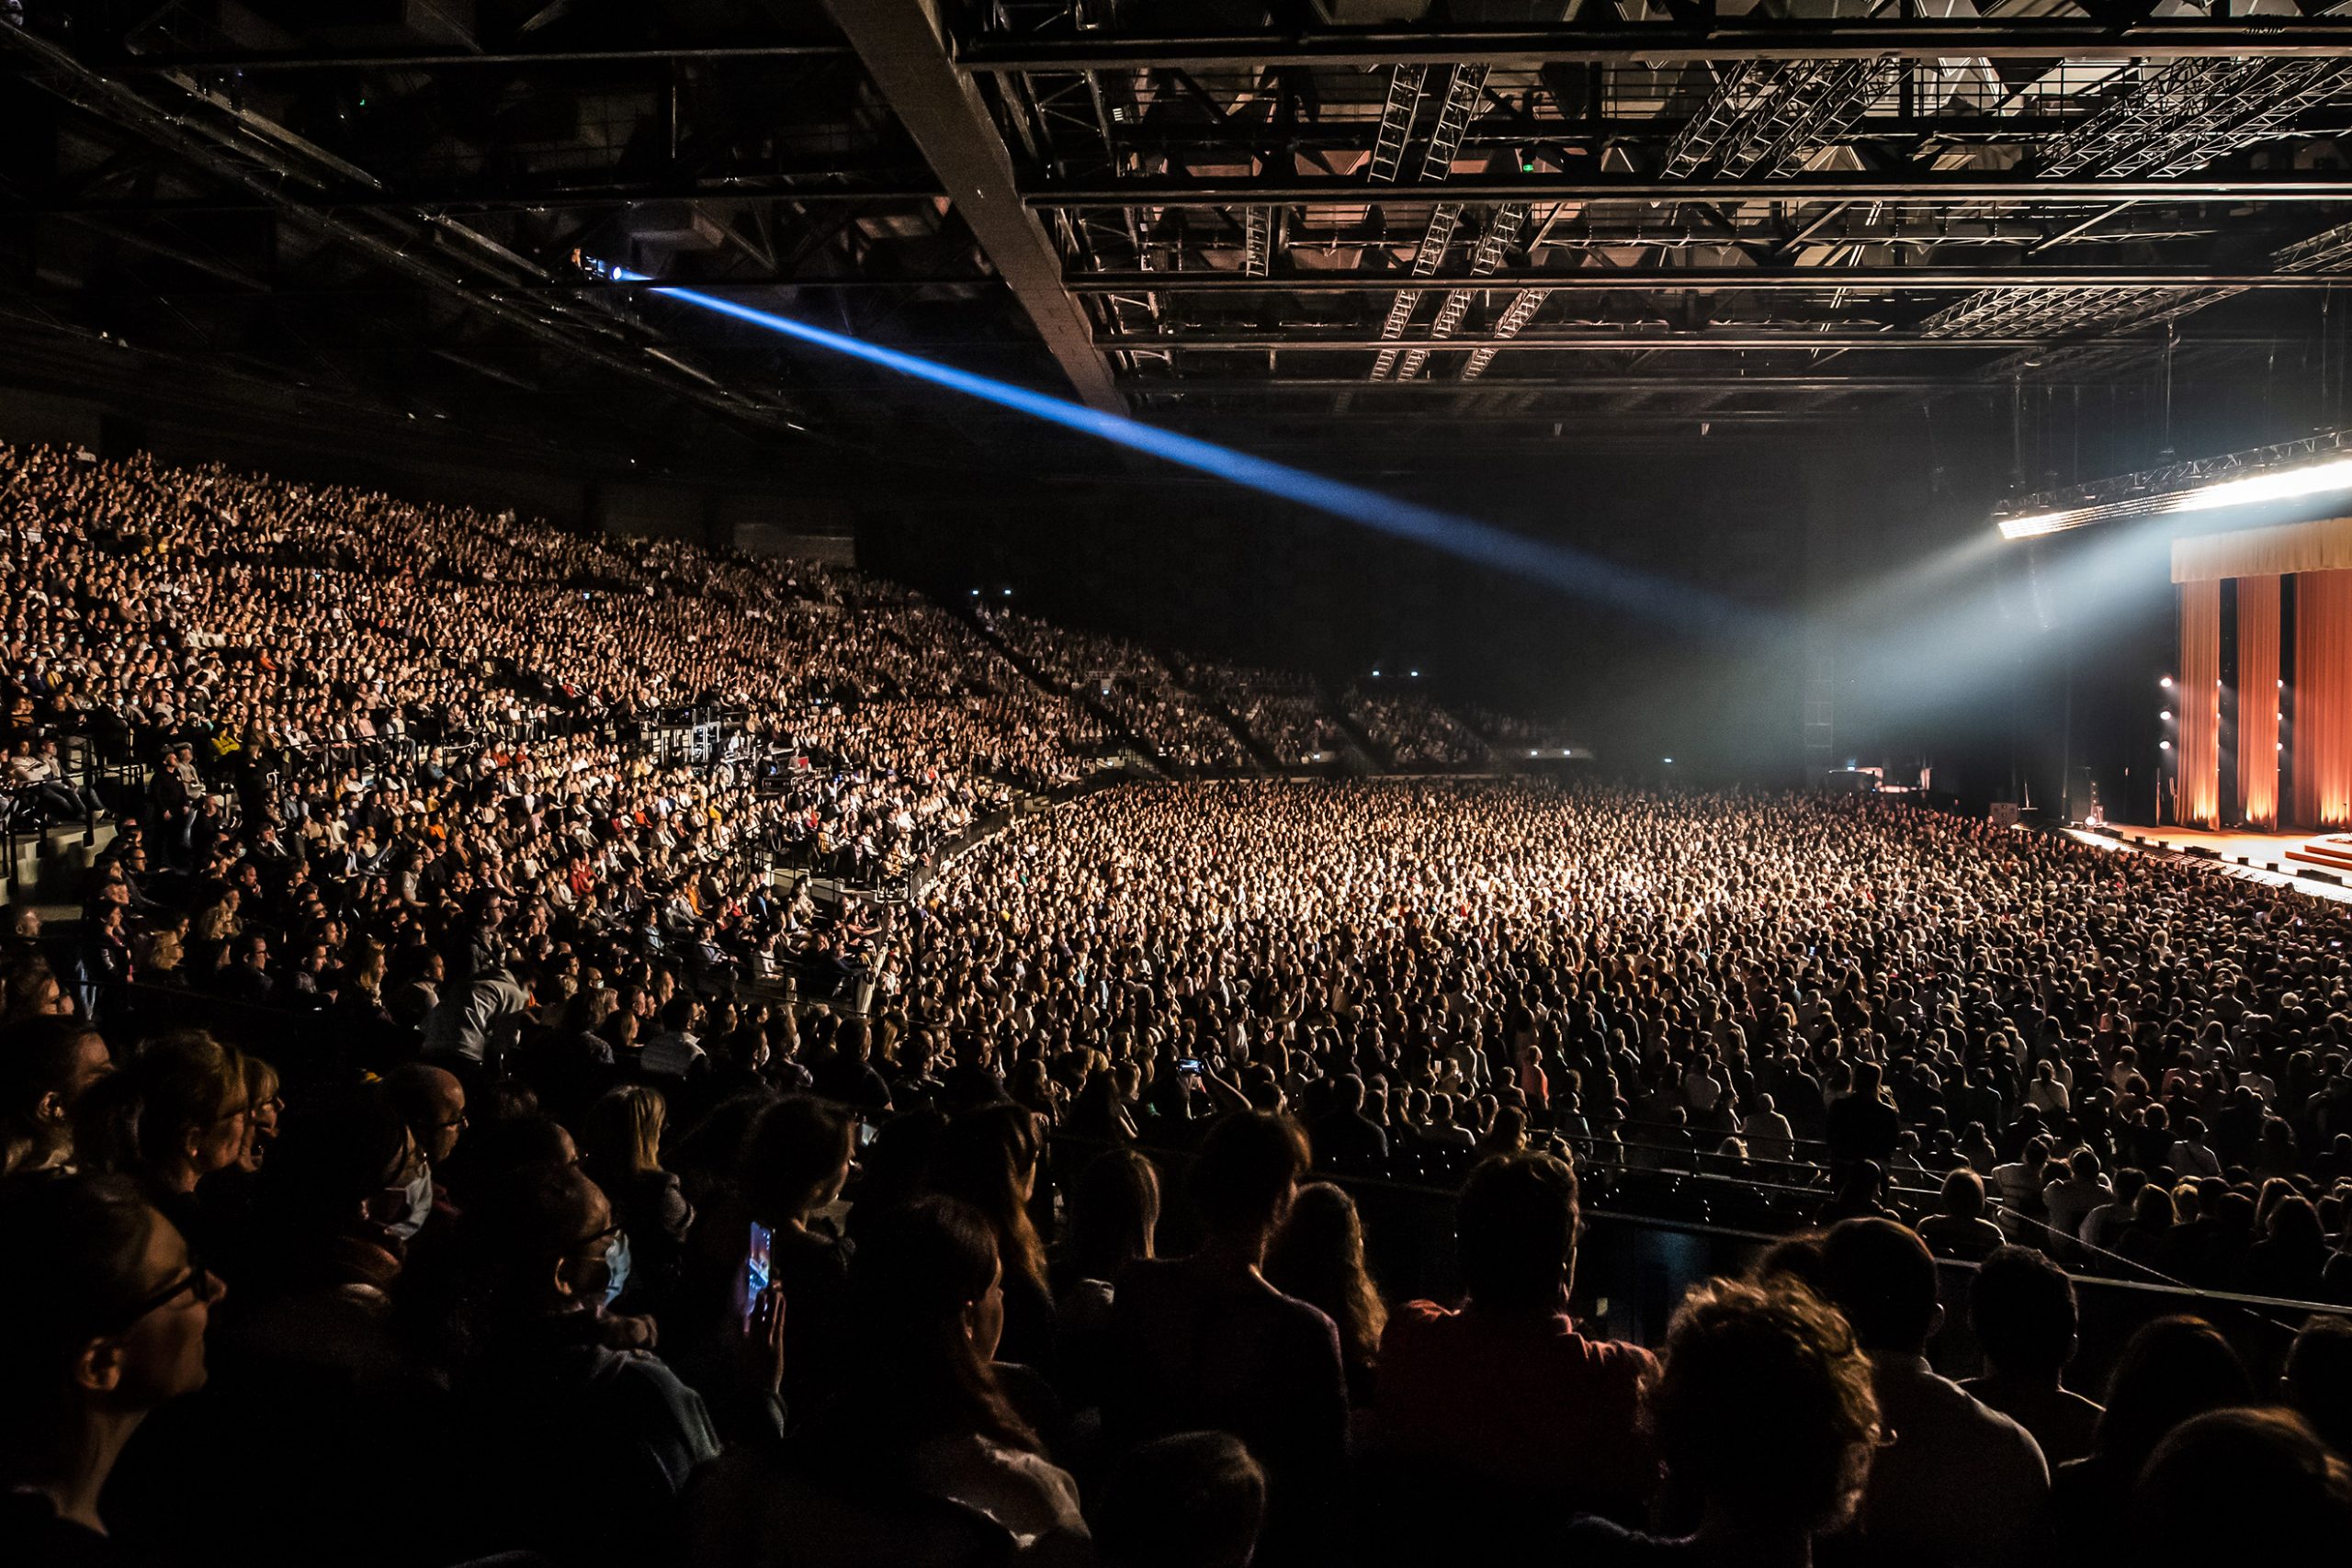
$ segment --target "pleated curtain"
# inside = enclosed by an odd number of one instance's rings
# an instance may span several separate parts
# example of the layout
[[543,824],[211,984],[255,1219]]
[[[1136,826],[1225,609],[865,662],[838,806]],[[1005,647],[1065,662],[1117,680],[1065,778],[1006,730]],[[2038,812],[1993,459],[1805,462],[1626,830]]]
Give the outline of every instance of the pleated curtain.
[[2335,570],[2296,574],[2297,645],[2295,686],[2291,694],[2292,750],[2295,815],[2301,825],[2335,829],[2352,823],[2352,570]]
[[2278,714],[2284,695],[2279,692],[2281,618],[2281,581],[2275,575],[2244,577],[2238,580],[2236,629],[2238,691],[2236,737],[2238,796],[2246,825],[2267,830],[2276,829],[2278,815],[2279,739]]
[[2219,826],[2220,804],[2221,582],[2215,579],[2183,583],[2180,588],[2180,662],[2176,701],[2179,739],[2178,811],[2181,824],[2211,829]]

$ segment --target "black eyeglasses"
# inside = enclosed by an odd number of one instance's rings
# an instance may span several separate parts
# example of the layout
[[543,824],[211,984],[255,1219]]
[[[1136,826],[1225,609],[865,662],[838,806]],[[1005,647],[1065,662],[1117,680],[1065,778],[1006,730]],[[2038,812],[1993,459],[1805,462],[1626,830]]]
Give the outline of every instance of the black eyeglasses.
[[617,1240],[625,1228],[616,1222],[575,1242],[567,1251],[571,1255],[582,1254],[589,1251],[600,1242],[611,1243]]
[[193,1256],[186,1274],[135,1303],[119,1317],[114,1333],[125,1333],[152,1314],[175,1302],[184,1294],[191,1294],[207,1303],[218,1299],[222,1292],[221,1282]]
[[469,1119],[467,1113],[461,1111],[453,1118],[442,1121],[431,1122],[421,1124],[425,1130],[440,1130],[463,1129],[469,1126]]

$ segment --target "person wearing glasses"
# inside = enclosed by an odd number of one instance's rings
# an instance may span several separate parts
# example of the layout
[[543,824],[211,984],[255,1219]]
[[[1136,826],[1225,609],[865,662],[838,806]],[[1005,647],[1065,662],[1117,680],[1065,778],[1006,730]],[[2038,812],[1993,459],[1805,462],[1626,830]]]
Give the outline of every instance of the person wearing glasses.
[[119,1561],[98,1510],[100,1495],[124,1446],[153,1409],[204,1385],[208,1317],[225,1288],[194,1256],[179,1230],[120,1177],[76,1174],[18,1179],[0,1191],[0,1257],[41,1260],[40,1288],[0,1292],[0,1561],[26,1563],[105,1563]]
[[452,1073],[424,1063],[409,1063],[392,1070],[385,1078],[386,1097],[409,1127],[418,1157],[418,1168],[407,1179],[409,1204],[391,1228],[404,1240],[413,1239],[434,1213],[447,1201],[435,1174],[446,1168],[469,1122],[464,1087]]
[[[662,1533],[691,1473],[720,1450],[718,1434],[702,1397],[650,1350],[613,1348],[603,1314],[628,1282],[622,1231],[605,1195],[575,1164],[523,1168],[466,1206],[465,1226],[478,1271],[466,1314],[467,1354],[456,1378],[459,1430],[470,1453],[456,1469],[480,1485],[465,1513],[482,1526],[475,1551],[537,1551],[560,1564],[654,1561]],[[781,1376],[781,1303],[763,1299],[746,1328],[747,1356],[772,1401]]]

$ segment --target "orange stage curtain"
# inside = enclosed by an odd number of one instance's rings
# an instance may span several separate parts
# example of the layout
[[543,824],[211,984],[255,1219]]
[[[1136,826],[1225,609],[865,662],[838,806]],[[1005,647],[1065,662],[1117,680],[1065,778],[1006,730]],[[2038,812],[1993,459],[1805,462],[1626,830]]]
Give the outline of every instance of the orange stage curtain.
[[2297,655],[2293,701],[2292,765],[2296,818],[2301,825],[2331,829],[2352,825],[2352,570],[2326,570],[2296,575]]
[[2239,578],[2237,591],[2236,640],[2239,694],[2236,731],[2238,791],[2241,813],[2247,826],[2271,830],[2277,827],[2278,806],[2278,713],[2284,697],[2278,687],[2280,659],[2280,579],[2275,575]]
[[2298,574],[2352,568],[2352,516],[2237,530],[2177,538],[2172,545],[2172,581],[2176,583],[2263,575]]
[[2220,825],[2220,720],[2221,586],[2218,579],[2184,582],[2180,589],[2180,666],[2176,699],[2179,735],[2178,813],[2180,824],[2211,829]]

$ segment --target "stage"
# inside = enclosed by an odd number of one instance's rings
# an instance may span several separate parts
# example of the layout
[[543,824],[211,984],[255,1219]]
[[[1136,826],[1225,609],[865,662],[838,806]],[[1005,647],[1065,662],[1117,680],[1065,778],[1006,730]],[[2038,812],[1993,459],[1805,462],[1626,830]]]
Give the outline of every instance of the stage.
[[2063,829],[2078,840],[2094,845],[2192,855],[2215,862],[2225,871],[2275,886],[2292,886],[2319,897],[2352,901],[2352,834],[2267,833],[2111,824],[2103,831],[2072,829]]

